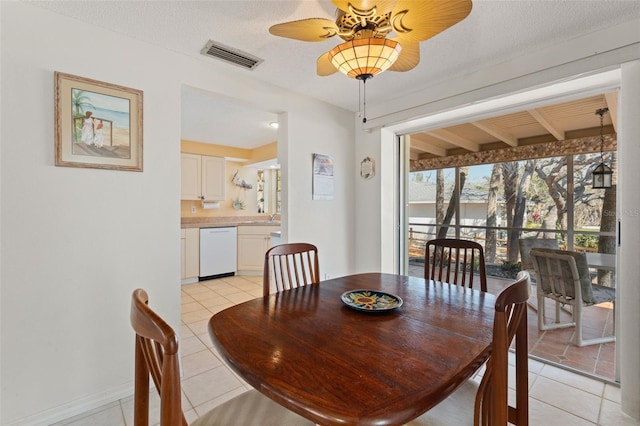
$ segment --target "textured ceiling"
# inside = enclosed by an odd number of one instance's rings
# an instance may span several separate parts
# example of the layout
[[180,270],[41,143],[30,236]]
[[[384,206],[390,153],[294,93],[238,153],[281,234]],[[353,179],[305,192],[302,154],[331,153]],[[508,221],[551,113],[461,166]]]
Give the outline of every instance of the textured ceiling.
[[186,140],[211,143],[219,145],[231,146],[251,149],[277,140],[277,130],[268,124],[277,121],[277,115],[235,100],[222,98],[218,96],[214,97],[208,92],[185,86],[182,90],[181,126],[182,130],[181,138]]
[[[316,76],[316,59],[341,41],[336,38],[315,44],[272,36],[267,30],[273,24],[312,17],[334,18],[335,6],[328,0],[292,1],[267,0],[253,1],[215,1],[28,1],[34,5],[144,41],[161,48],[184,54],[210,63],[219,61],[201,55],[200,51],[210,39],[262,58],[264,62],[252,71],[225,64],[236,72],[305,94],[352,111],[358,111],[358,83],[338,73],[325,77]],[[471,14],[460,23],[420,44],[421,63],[414,69],[405,73],[387,72],[375,77],[367,86],[367,102],[373,104],[406,95],[451,77],[467,75],[478,69],[505,62],[545,47],[562,43],[566,40],[640,17],[640,1],[479,0],[474,0]],[[183,132],[196,135],[196,130],[183,127]],[[245,128],[245,119],[238,121]]]

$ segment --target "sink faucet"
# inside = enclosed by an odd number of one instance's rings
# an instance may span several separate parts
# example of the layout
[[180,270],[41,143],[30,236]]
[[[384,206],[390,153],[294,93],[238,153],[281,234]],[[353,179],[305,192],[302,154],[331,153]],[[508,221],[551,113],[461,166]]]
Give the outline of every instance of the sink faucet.
[[269,217],[269,222],[274,222],[274,219],[277,214],[278,213],[273,213],[275,214],[270,214]]

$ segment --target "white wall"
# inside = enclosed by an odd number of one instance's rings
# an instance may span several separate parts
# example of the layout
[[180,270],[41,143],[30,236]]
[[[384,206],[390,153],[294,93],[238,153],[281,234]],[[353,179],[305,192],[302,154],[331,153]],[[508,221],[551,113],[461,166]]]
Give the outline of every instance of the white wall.
[[[2,119],[6,125],[2,127],[2,331],[2,425],[22,419],[24,424],[38,424],[38,418],[68,404],[82,405],[131,393],[133,337],[128,321],[131,290],[141,286],[149,290],[152,304],[174,325],[179,325],[179,202],[179,185],[180,95],[175,65],[152,54],[137,43],[103,31],[96,31],[22,3],[2,2]],[[144,173],[61,167],[54,167],[54,70],[144,90]],[[165,69],[165,78],[146,71],[138,63],[154,69]]]
[[[174,326],[179,326],[180,293],[179,248],[180,86],[184,84],[253,102],[270,110],[289,115],[283,157],[292,160],[286,184],[290,198],[282,221],[290,239],[318,243],[324,271],[337,275],[351,272],[354,253],[352,224],[353,194],[353,114],[249,79],[236,68],[181,56],[20,2],[1,2],[1,112],[2,122],[0,210],[1,254],[1,330],[2,424],[47,424],[131,393],[133,373],[133,337],[128,318],[131,291],[138,286],[149,290],[152,305]],[[74,168],[54,167],[54,75],[55,70],[144,90],[144,173]],[[336,198],[331,202],[311,202],[311,153],[331,154],[336,160]]]
[[[318,109],[313,116],[303,115],[298,112],[288,114],[288,134],[281,140],[286,146],[288,167],[283,172],[283,181],[286,185],[286,195],[283,199],[283,220],[286,225],[286,231],[283,236],[289,242],[313,241],[318,247],[321,279],[345,275],[354,271],[355,257],[353,223],[354,196],[353,179],[356,169],[352,167],[353,151],[353,128],[350,114],[337,115],[326,109]],[[312,165],[314,153],[330,156],[333,160],[334,172],[334,200],[312,200]],[[300,136],[309,135],[309,130],[315,128],[313,137],[304,144],[300,144]],[[334,126],[317,126],[322,123],[334,123]],[[313,221],[309,221],[310,216],[314,217]]]
[[[356,131],[355,157],[352,166],[357,172],[354,178],[355,200],[355,220],[356,248],[357,254],[355,262],[356,272],[374,272],[383,271],[382,266],[383,253],[381,249],[383,245],[382,215],[386,212],[393,210],[393,205],[382,205],[383,183],[392,181],[385,177],[385,165],[393,164],[392,158],[383,163],[379,130],[369,132],[361,130],[362,118],[356,117],[355,123]],[[359,173],[361,161],[367,157],[371,158],[375,163],[375,176],[369,179],[363,179]],[[385,272],[394,272],[387,269]]]
[[[0,301],[2,300],[2,294],[1,277],[3,276],[2,259],[2,225],[1,227],[2,219],[2,208],[3,204],[2,199],[2,178],[1,180],[2,172],[2,149],[0,149]],[[2,321],[2,304],[0,303],[0,367],[2,364],[2,341],[1,337]],[[3,392],[1,382],[2,384],[1,367],[0,369],[0,419],[2,419],[2,394]],[[0,146],[1,148],[2,135],[1,131],[2,127],[2,114],[0,114]],[[1,30],[2,16],[2,9],[0,6],[0,28]],[[0,100],[2,97],[3,92],[1,84],[0,85]],[[0,82],[2,78],[2,67],[0,67]],[[1,49],[0,51],[0,65],[2,58]],[[0,30],[0,37],[2,35]]]
[[640,250],[640,196],[638,189],[640,182],[640,170],[637,165],[640,154],[640,122],[637,118],[640,114],[640,60],[622,65],[622,86],[619,105],[620,117],[618,153],[619,168],[618,189],[618,204],[620,209],[618,213],[621,229],[619,255],[618,290],[617,341],[619,368],[621,380],[622,410],[636,419],[640,419],[640,335],[637,328],[640,323],[640,287],[638,283],[637,261]]

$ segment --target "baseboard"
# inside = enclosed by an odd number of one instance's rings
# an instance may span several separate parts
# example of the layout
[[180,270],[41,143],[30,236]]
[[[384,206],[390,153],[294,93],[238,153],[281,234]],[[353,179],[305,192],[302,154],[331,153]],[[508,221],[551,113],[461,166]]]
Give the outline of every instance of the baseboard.
[[236,274],[238,276],[261,276],[263,275],[263,271],[262,269],[260,270],[245,270],[237,271]]
[[133,395],[133,381],[120,386],[92,395],[69,402],[61,405],[6,424],[5,426],[46,426],[72,417]]

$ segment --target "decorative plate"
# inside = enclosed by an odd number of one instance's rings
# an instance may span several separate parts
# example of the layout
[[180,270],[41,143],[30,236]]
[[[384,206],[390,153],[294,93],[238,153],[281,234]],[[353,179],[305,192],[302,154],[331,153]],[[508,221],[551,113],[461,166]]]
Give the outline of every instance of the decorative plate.
[[340,296],[343,303],[352,308],[360,311],[371,312],[378,312],[394,310],[402,306],[403,300],[398,296],[380,291],[363,289],[358,289],[345,292]]

